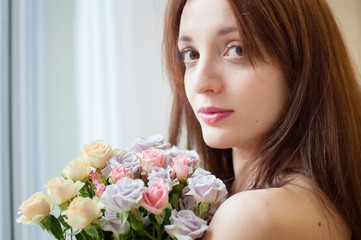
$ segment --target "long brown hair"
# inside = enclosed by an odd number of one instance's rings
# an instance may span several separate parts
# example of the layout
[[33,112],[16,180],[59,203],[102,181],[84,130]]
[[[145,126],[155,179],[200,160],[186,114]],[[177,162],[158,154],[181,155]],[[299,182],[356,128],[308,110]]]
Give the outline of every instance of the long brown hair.
[[[320,189],[336,207],[341,215],[352,231],[352,239],[361,239],[361,96],[357,79],[340,32],[329,7],[324,0],[227,0],[234,12],[250,61],[265,60],[260,50],[262,46],[273,60],[278,61],[286,78],[291,96],[281,119],[269,132],[264,142],[257,153],[242,172],[238,173],[232,188],[235,192],[250,189],[263,188],[267,186],[276,187],[274,179],[287,169],[298,167],[314,184],[315,189]],[[206,168],[228,183],[232,184],[233,171],[231,149],[213,149],[206,145],[203,139],[200,126],[186,97],[183,80],[185,69],[183,63],[177,56],[177,44],[181,14],[187,0],[170,0],[166,10],[164,32],[164,52],[167,71],[174,94],[169,139],[172,144],[178,144],[183,125],[186,129],[188,148],[196,148],[201,155]],[[250,182],[247,177],[250,171],[254,173],[255,178]]]

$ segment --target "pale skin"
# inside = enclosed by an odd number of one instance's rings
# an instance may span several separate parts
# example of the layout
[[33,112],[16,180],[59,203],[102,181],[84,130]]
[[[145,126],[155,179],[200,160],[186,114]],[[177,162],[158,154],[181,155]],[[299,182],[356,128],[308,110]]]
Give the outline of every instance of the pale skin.
[[[266,63],[260,62],[252,66],[245,58],[240,34],[233,13],[225,0],[188,0],[182,14],[179,35],[178,48],[183,57],[186,69],[184,79],[187,97],[201,126],[204,140],[210,146],[216,148],[232,148],[235,175],[253,155],[262,141],[267,131],[278,121],[289,96],[284,76],[276,62],[268,58]],[[217,211],[204,238],[208,240],[213,239],[245,239],[249,240],[264,239],[350,239],[350,233],[335,209],[329,204],[329,211],[325,211],[322,204],[318,199],[308,179],[300,175],[293,175],[290,183],[283,187],[240,192],[227,199]],[[204,108],[217,108],[203,113]],[[224,112],[230,113],[224,117]],[[325,203],[329,201],[324,197]]]

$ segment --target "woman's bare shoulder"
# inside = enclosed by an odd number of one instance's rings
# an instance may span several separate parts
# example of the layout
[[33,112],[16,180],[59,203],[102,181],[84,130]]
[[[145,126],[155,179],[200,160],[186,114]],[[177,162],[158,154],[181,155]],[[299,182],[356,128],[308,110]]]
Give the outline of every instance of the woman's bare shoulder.
[[327,218],[323,206],[317,198],[315,194],[311,189],[307,182],[300,178],[295,180],[296,184],[289,184],[280,188],[273,188],[241,192],[234,195],[226,200],[217,211],[212,221],[204,239],[246,239],[250,240],[255,239],[279,239],[277,240],[287,239],[350,239],[347,227],[339,227],[336,229],[330,225],[330,221],[337,221],[338,226],[343,225],[341,220],[337,218]]

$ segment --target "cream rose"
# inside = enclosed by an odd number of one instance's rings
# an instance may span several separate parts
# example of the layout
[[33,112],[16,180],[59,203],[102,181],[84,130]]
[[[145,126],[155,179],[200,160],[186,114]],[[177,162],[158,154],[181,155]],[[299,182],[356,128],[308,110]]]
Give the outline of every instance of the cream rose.
[[76,228],[81,229],[87,226],[88,225],[94,220],[102,215],[101,208],[99,202],[99,198],[87,199],[80,197],[76,197],[70,204],[66,211],[62,212],[62,215],[66,215],[68,219],[64,220],[72,227]]
[[49,203],[53,205],[59,205],[69,200],[76,195],[79,191],[85,184],[85,183],[79,181],[73,182],[73,180],[68,179],[66,180],[62,178],[56,178],[47,182],[44,187],[46,188],[48,195],[46,197]]
[[95,167],[93,168],[103,169],[106,165],[108,161],[111,157],[115,155],[116,151],[113,151],[111,147],[105,141],[101,140],[97,140],[89,144],[84,145],[82,153],[83,156],[86,157],[89,162],[90,166]]
[[66,178],[71,179],[75,181],[82,181],[89,177],[91,171],[90,167],[87,162],[84,159],[78,158],[68,163],[66,167],[63,170],[61,174]]
[[17,223],[36,224],[38,223],[50,213],[51,207],[49,203],[45,200],[44,195],[42,192],[38,192],[34,194],[29,198],[29,199],[23,202],[19,208],[19,210],[18,214],[24,214],[16,220]]

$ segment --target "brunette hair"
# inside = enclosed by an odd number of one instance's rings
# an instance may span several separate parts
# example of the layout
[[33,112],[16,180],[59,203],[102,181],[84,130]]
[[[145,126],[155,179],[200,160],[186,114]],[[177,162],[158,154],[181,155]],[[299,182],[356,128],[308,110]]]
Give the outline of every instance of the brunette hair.
[[[278,187],[274,179],[288,169],[297,168],[312,181],[315,189],[320,189],[335,206],[352,232],[352,239],[361,239],[361,96],[356,74],[353,68],[337,24],[325,0],[227,0],[234,13],[247,55],[252,63],[259,60],[265,61],[260,46],[266,49],[268,55],[280,65],[288,84],[290,97],[281,119],[269,132],[264,142],[252,161],[237,175],[232,188],[235,192],[248,189],[256,189],[268,186]],[[173,91],[173,101],[169,137],[170,144],[178,144],[184,125],[186,129],[188,147],[198,149],[206,168],[228,183],[232,184],[233,171],[231,149],[214,149],[206,145],[203,139],[200,126],[186,97],[183,80],[185,69],[183,62],[177,57],[177,45],[181,15],[187,0],[169,0],[166,11],[163,42],[166,68]],[[246,179],[251,171],[256,178],[251,181]]]

